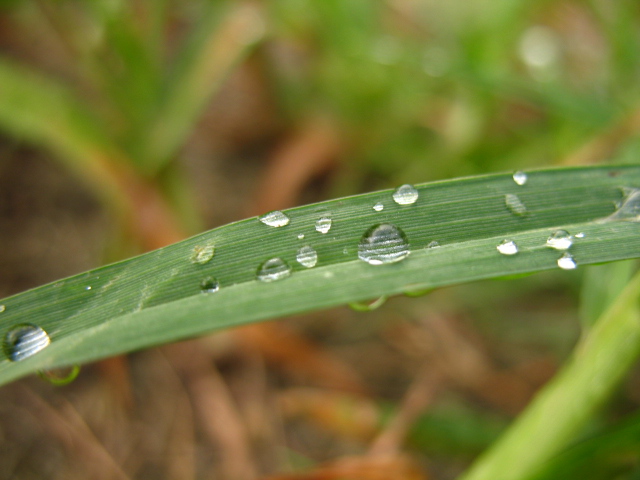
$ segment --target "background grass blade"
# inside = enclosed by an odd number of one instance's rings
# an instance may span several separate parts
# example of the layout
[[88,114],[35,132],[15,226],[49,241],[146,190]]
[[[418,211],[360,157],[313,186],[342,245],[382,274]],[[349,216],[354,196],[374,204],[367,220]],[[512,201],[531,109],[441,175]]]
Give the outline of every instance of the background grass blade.
[[636,360],[640,351],[640,318],[638,314],[638,299],[640,295],[640,274],[636,274],[615,302],[601,317],[590,332],[577,347],[573,358],[562,371],[547,385],[499,442],[478,461],[460,480],[486,480],[498,478],[506,480],[519,480],[536,478],[543,471],[550,459],[557,455],[573,440],[596,410],[608,397]]
[[[418,185],[420,196],[414,205],[396,205],[390,191],[375,192],[287,210],[291,223],[281,228],[269,227],[252,218],[210,231],[162,249],[3,299],[2,336],[15,325],[27,322],[43,327],[53,341],[44,351],[26,360],[12,364],[5,356],[0,364],[1,384],[35,371],[88,361],[214,330],[306,311],[315,310],[370,298],[488,278],[559,268],[556,263],[562,252],[544,246],[548,236],[558,228],[585,235],[576,239],[570,251],[579,265],[640,257],[640,239],[633,195],[640,186],[640,167],[628,166],[531,171],[526,185],[517,185],[508,173]],[[361,235],[374,224],[393,223],[405,232],[411,246],[411,256],[395,265],[371,266],[358,259],[357,250]],[[292,268],[292,277],[269,284],[255,281],[256,268],[271,257],[282,257]],[[308,269],[295,262],[296,251],[303,245],[311,245],[318,252],[318,266]],[[190,257],[205,246],[215,246],[215,256],[205,264],[193,263]],[[506,194],[516,195],[527,209],[525,214],[515,215],[505,205]],[[505,238],[516,242],[520,252],[511,256],[500,255],[495,248]],[[209,276],[220,281],[220,292],[202,295],[200,285]],[[316,220],[330,213],[334,225],[326,235],[315,231]],[[611,216],[622,203],[628,216]],[[380,201],[385,209],[378,213],[371,207]],[[425,248],[435,240],[441,247]]]

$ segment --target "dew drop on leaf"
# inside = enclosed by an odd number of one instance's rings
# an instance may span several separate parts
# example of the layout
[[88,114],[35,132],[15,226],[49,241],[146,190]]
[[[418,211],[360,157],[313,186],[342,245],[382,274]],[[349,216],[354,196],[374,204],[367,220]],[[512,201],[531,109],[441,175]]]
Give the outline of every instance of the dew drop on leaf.
[[377,203],[372,206],[374,207],[372,207],[374,211],[379,212],[383,210],[384,208],[384,207],[383,203],[379,202],[377,202]]
[[201,281],[200,288],[202,293],[213,293],[217,292],[220,288],[220,284],[219,284],[218,280],[212,277],[207,277]]
[[372,311],[378,308],[384,304],[387,300],[387,296],[381,296],[376,299],[370,301],[364,302],[352,302],[348,304],[351,309],[362,312],[368,311]]
[[285,261],[276,257],[263,262],[258,268],[256,278],[261,281],[267,283],[283,279],[289,277],[291,273],[291,269]]
[[561,269],[566,270],[572,270],[577,268],[577,264],[572,256],[567,252],[566,252],[557,260],[557,264]]
[[526,173],[522,171],[516,171],[513,175],[513,179],[516,184],[522,186],[526,184],[528,180],[528,177]]
[[586,236],[584,232],[580,232],[575,235],[575,238],[581,239],[586,237],[584,236]]
[[605,219],[607,220],[640,221],[640,189],[630,188],[625,188],[624,190],[625,196],[618,206],[616,211]]
[[303,240],[305,237],[306,236],[302,233],[301,233],[297,235],[297,237],[299,240]]
[[419,194],[417,190],[413,186],[408,184],[404,184],[396,189],[396,190],[393,194],[393,199],[397,204],[402,205],[409,205],[413,204],[418,200]]
[[324,234],[328,233],[331,228],[332,224],[332,219],[330,215],[326,214],[316,221],[315,227],[316,231],[322,234]]
[[407,257],[410,253],[410,247],[405,233],[399,228],[391,224],[379,224],[373,226],[366,231],[361,239],[358,248],[358,257],[362,260],[372,265],[380,265],[398,262]]
[[11,361],[20,361],[32,356],[46,348],[51,342],[50,338],[46,331],[40,327],[30,324],[21,324],[10,329],[5,336],[4,341],[4,352]]
[[206,245],[197,245],[193,247],[191,258],[191,262],[199,264],[205,264],[209,262],[213,257],[215,252],[215,247],[211,244]]
[[0,305],[0,313],[4,312],[6,308],[5,305]]
[[57,386],[67,385],[77,378],[80,371],[80,366],[74,365],[75,366],[58,368],[38,372],[38,375],[47,382]]
[[439,242],[435,241],[428,242],[430,243],[425,247],[428,249],[436,248],[440,247],[440,246]]
[[504,239],[497,247],[496,247],[499,252],[500,253],[504,255],[514,255],[518,252],[518,248],[514,241]]
[[282,227],[288,225],[290,221],[289,217],[280,211],[273,211],[263,215],[258,218],[263,223],[268,226],[275,227]]
[[546,242],[547,247],[562,251],[567,250],[572,246],[573,242],[573,238],[567,231],[563,230],[558,230],[554,232],[549,236]]
[[512,213],[516,215],[521,216],[525,215],[527,212],[526,206],[525,206],[517,195],[513,194],[505,194],[505,205]]
[[309,246],[302,246],[298,251],[296,256],[296,260],[302,265],[308,268],[312,268],[316,265],[318,258],[316,250]]

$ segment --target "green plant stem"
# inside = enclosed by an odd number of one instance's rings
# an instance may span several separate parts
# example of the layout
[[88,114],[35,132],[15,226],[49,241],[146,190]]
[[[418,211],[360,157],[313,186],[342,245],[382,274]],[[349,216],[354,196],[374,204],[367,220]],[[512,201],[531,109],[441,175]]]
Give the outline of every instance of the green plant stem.
[[583,338],[576,348],[573,357],[567,365],[537,396],[527,409],[493,447],[478,460],[459,480],[523,480],[533,477],[546,461],[559,453],[576,437],[598,408],[608,399],[640,353],[640,318],[638,314],[637,301],[640,294],[640,272],[634,277],[612,305],[599,319],[589,334]]

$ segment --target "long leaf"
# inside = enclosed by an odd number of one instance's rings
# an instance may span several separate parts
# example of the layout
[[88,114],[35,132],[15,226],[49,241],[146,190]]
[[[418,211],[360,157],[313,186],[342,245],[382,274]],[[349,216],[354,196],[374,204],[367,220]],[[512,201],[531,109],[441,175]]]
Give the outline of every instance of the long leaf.
[[[381,191],[286,210],[291,223],[276,229],[254,218],[227,225],[153,252],[15,295],[0,302],[6,308],[0,315],[0,334],[4,336],[18,324],[29,323],[43,328],[51,337],[51,345],[27,359],[12,363],[5,355],[0,362],[0,384],[39,370],[88,361],[225,328],[386,295],[501,276],[555,269],[563,252],[544,246],[548,237],[559,228],[578,236],[569,250],[578,266],[640,257],[638,213],[640,167],[628,166],[531,171],[525,185],[518,185],[508,173],[417,185],[419,197],[413,205],[400,205],[393,201],[392,191]],[[390,223],[405,231],[411,253],[403,261],[373,266],[357,258],[360,239],[372,225]],[[261,263],[277,256],[289,264],[292,270],[290,277],[268,283],[256,280],[256,271]],[[309,269],[296,262],[296,251],[307,244],[317,250],[318,264]],[[514,255],[501,255],[496,247],[505,239],[514,241],[520,250]],[[213,276],[220,284],[219,292],[203,294],[200,284]],[[332,227],[325,235],[315,230],[317,220],[331,216]],[[215,247],[215,255],[206,263],[193,262],[194,255]],[[381,212],[372,208],[379,201],[385,206]]]

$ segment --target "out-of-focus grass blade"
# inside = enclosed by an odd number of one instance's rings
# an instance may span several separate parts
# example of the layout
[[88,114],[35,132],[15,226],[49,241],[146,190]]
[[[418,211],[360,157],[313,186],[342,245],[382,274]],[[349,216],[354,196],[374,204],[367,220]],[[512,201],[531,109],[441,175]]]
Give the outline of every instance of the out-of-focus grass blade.
[[163,166],[176,152],[192,128],[209,99],[230,71],[265,34],[265,20],[257,6],[250,4],[234,5],[229,11],[214,2],[209,2],[193,34],[177,60],[175,68],[168,81],[164,94],[147,135],[143,140],[140,157],[148,170],[155,171]]
[[102,189],[107,187],[104,180],[111,177],[109,164],[120,156],[111,142],[104,134],[105,129],[100,120],[72,92],[55,82],[0,57],[0,128],[19,138],[24,139],[50,149],[73,170]]
[[[640,186],[640,167],[620,167],[563,169],[529,172],[526,184],[518,185],[508,173],[417,185],[419,199],[412,205],[398,205],[393,199],[391,191],[381,191],[286,210],[290,223],[284,227],[271,227],[254,218],[224,226],[150,253],[28,291],[0,301],[5,308],[0,315],[0,336],[19,324],[28,323],[42,327],[51,337],[51,344],[35,356],[13,363],[4,355],[0,361],[0,384],[34,371],[83,362],[238,325],[388,295],[482,279],[558,268],[557,260],[566,253],[545,246],[548,236],[561,228],[576,236],[569,250],[578,266],[640,257],[640,241],[637,205]],[[402,262],[373,266],[358,259],[358,245],[364,233],[375,224],[392,223],[406,234],[411,252]],[[277,256],[289,264],[292,271],[288,278],[268,283],[255,280],[259,264]],[[308,269],[296,261],[296,252],[303,246],[312,246],[318,254],[317,266]],[[504,239],[514,241],[520,251],[514,255],[501,255],[496,248]],[[317,220],[331,216],[332,227],[325,235],[315,230]],[[216,279],[221,287],[216,293],[203,294],[201,284]],[[205,263],[194,262],[194,254],[204,260],[213,247],[215,255]],[[372,206],[381,202],[384,210],[376,211]]]
[[640,273],[637,273],[611,306],[602,315],[576,348],[573,357],[559,374],[539,392],[533,401],[495,445],[478,460],[460,480],[488,480],[498,478],[505,480],[532,480],[542,473],[546,465],[573,441],[596,411],[608,398],[640,353],[640,317],[638,307],[638,300],[640,296]]

